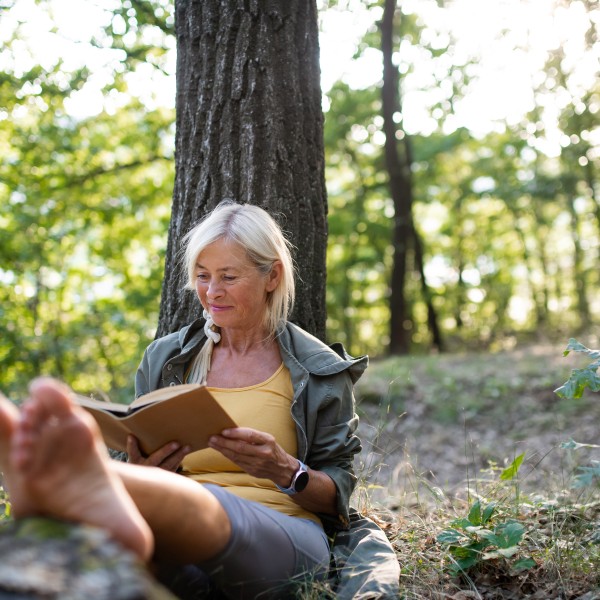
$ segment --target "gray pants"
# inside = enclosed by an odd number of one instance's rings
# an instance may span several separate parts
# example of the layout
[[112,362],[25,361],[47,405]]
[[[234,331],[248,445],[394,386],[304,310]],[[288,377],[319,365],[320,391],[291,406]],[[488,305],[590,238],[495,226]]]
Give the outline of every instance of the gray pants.
[[312,521],[286,515],[257,503],[237,497],[219,486],[209,484],[204,487],[217,498],[227,513],[232,526],[232,535],[227,547],[215,558],[197,565],[188,565],[182,568],[162,569],[158,577],[181,598],[188,599],[215,597],[215,587],[225,598],[242,599],[291,597],[293,586],[300,587],[301,582],[320,580],[327,578],[329,563],[329,546],[327,538],[321,527]]

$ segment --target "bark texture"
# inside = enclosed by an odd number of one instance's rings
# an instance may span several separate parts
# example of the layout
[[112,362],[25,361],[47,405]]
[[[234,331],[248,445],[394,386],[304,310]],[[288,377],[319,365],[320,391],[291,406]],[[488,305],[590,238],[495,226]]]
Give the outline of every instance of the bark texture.
[[109,538],[105,532],[99,529],[42,518],[28,518],[4,523],[0,528],[0,598],[7,600],[79,600],[87,598],[97,600],[176,600],[173,595],[156,582],[134,555]]
[[325,264],[327,229],[327,206],[324,176],[323,119],[321,103],[317,12],[314,0],[176,0],[177,74],[176,173],[158,332],[159,336],[176,330],[199,315],[199,303],[192,293],[183,291],[182,273],[177,261],[182,236],[207,212],[225,199],[258,205],[269,211],[281,225],[296,249],[295,256],[298,274],[297,298],[292,320],[322,339],[325,333]]

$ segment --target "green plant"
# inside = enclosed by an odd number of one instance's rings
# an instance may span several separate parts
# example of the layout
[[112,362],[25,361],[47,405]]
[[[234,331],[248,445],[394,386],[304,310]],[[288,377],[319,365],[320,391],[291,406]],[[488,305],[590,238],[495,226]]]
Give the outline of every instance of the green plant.
[[[452,561],[448,569],[451,575],[458,575],[486,562],[497,559],[510,561],[510,571],[516,573],[529,569],[537,564],[531,557],[523,556],[521,545],[526,532],[525,526],[517,520],[509,516],[509,512],[496,502],[483,503],[478,499],[472,504],[466,518],[455,519],[450,523],[450,527],[441,532],[437,537],[437,542],[448,547]],[[525,454],[520,454],[500,475],[500,481],[510,481],[516,478]],[[516,486],[516,502],[518,510],[518,486]]]
[[494,559],[510,559],[517,558],[510,564],[512,572],[519,572],[533,567],[536,563],[529,557],[522,557],[520,545],[525,535],[525,527],[513,518],[504,519],[497,511],[497,506],[494,501],[482,506],[478,499],[472,506],[466,518],[457,519],[451,522],[450,527],[438,535],[437,539],[439,543],[447,546],[453,559],[448,571],[453,575],[457,575],[485,562]]
[[[581,352],[593,359],[591,363],[582,369],[573,369],[567,381],[554,391],[559,397],[569,400],[580,399],[587,388],[594,393],[600,391],[600,376],[597,371],[600,366],[600,350],[591,350],[572,337],[562,355],[566,356],[572,351]],[[580,466],[574,478],[573,487],[578,488],[591,486],[600,482],[600,461],[591,461],[591,466]],[[581,444],[572,440],[561,445],[562,449],[575,450],[586,448],[599,447],[591,444]]]
[[560,397],[566,399],[576,399],[581,398],[586,388],[594,392],[600,391],[600,376],[597,372],[600,365],[600,351],[596,350],[591,350],[573,338],[571,338],[562,356],[566,356],[572,351],[585,353],[593,359],[592,363],[581,369],[573,369],[568,380],[561,386],[554,391]]

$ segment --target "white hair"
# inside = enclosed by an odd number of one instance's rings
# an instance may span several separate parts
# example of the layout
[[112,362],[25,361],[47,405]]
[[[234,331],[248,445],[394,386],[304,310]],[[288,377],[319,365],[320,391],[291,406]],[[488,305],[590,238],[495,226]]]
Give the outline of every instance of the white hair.
[[[184,238],[184,264],[187,274],[186,288],[195,289],[196,262],[200,253],[208,246],[218,240],[234,241],[245,250],[249,259],[264,276],[269,274],[275,262],[279,261],[282,266],[281,279],[276,289],[268,294],[264,320],[264,324],[270,336],[274,336],[281,323],[286,321],[293,306],[295,294],[294,267],[290,249],[291,245],[285,237],[281,228],[267,212],[258,206],[247,204],[237,204],[231,201],[224,201],[198,223]],[[209,359],[206,368],[199,369],[204,373],[196,373],[193,379],[197,381],[204,381],[209,368],[214,342],[209,338],[200,354],[208,354],[204,360]],[[198,371],[193,365],[192,372]],[[210,323],[208,327],[217,327]]]

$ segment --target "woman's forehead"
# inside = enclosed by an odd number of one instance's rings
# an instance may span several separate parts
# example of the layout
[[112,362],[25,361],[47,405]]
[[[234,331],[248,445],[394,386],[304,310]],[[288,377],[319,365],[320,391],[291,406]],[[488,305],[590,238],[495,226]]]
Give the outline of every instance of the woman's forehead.
[[199,266],[204,266],[224,270],[228,268],[238,268],[246,266],[254,266],[249,257],[245,248],[237,242],[225,239],[219,239],[205,247],[197,256],[196,263]]

